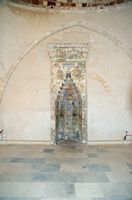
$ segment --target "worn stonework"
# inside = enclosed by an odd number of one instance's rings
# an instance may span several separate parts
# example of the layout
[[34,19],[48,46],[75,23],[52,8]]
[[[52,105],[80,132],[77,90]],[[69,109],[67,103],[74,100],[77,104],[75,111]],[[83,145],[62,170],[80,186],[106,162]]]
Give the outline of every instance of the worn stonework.
[[109,6],[113,6],[117,4],[123,3],[126,1],[122,0],[88,0],[90,1],[84,0],[57,0],[53,1],[45,0],[38,0],[34,1],[30,0],[18,0],[14,2],[24,5],[22,4],[29,6],[36,6],[38,8],[52,8],[50,9],[57,8],[77,8],[75,7],[81,8],[82,6],[83,10],[85,8],[91,8],[100,7],[101,10],[104,6],[107,7]]
[[89,77],[98,81],[99,81],[106,91],[109,92],[110,90],[110,88],[104,79],[98,74],[94,73],[90,73],[89,76]]
[[52,120],[51,126],[52,132],[51,130],[52,136],[52,140],[55,141],[56,132],[55,127],[56,122],[55,109],[55,102],[57,98],[58,92],[60,89],[64,80],[68,73],[69,74],[70,74],[74,82],[78,89],[81,96],[82,102],[82,142],[86,143],[87,138],[87,134],[86,132],[87,128],[86,119],[86,113],[87,109],[86,104],[86,63],[88,52],[88,44],[50,44],[48,48],[49,50],[49,54],[51,61],[51,122]]

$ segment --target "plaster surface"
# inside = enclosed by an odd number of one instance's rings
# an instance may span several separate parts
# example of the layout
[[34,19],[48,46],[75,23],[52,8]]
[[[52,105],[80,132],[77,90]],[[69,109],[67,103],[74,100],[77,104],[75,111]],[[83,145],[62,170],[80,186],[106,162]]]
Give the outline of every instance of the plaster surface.
[[15,10],[5,4],[0,3],[0,43],[2,48],[0,48],[0,79],[1,83],[0,88],[2,97],[0,107],[0,128],[4,129],[8,141],[51,141],[51,109],[50,105],[51,97],[51,65],[48,53],[48,45],[51,43],[89,43],[89,54],[86,62],[87,80],[87,115],[86,117],[88,142],[105,142],[116,141],[118,142],[123,140],[123,134],[127,129],[130,133],[132,129],[132,67],[131,52],[132,42],[131,38],[132,30],[131,21],[132,15],[131,8],[131,3],[123,7],[118,7],[100,12],[96,11],[74,12],[70,11],[69,13],[63,12],[47,12],[43,13],[34,11],[26,11],[19,9]]

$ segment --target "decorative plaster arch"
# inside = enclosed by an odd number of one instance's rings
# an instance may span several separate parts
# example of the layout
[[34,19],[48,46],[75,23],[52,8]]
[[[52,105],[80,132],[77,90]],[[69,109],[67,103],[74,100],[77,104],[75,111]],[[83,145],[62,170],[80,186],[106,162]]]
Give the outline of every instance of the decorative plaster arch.
[[9,70],[5,76],[0,77],[0,82],[1,80],[0,87],[0,103],[1,103],[4,92],[6,87],[8,83],[10,78],[14,72],[15,70],[28,54],[38,45],[42,42],[55,34],[66,30],[74,27],[78,27],[90,30],[103,36],[109,40],[110,40],[120,49],[132,60],[132,51],[123,43],[118,39],[117,40],[116,36],[99,27],[92,25],[86,22],[78,21],[74,21],[76,22],[71,22],[67,24],[64,24],[57,28],[48,32],[41,38],[36,40],[26,48],[25,49],[23,53],[17,58],[14,64],[12,64]]

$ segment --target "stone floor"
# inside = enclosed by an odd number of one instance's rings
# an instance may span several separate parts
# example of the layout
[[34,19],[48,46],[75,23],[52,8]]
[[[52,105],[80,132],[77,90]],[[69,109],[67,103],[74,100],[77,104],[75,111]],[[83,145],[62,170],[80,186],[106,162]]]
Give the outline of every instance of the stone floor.
[[41,145],[0,145],[0,200],[75,200],[132,200],[132,145],[120,145],[96,146],[76,145],[70,144],[68,145],[47,146]]

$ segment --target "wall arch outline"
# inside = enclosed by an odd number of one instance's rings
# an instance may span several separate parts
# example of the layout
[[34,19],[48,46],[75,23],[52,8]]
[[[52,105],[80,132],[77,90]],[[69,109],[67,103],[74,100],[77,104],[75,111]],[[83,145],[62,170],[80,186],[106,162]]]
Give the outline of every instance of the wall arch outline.
[[78,27],[86,29],[92,31],[101,35],[111,41],[122,51],[128,56],[131,61],[132,59],[132,51],[114,35],[105,30],[100,27],[95,26],[86,22],[79,21],[75,21],[67,24],[63,24],[55,29],[50,31],[45,34],[44,35],[44,36],[39,39],[37,39],[30,44],[27,48],[25,48],[23,52],[16,60],[11,66],[5,77],[0,77],[1,84],[0,87],[0,103],[1,103],[4,93],[4,92],[9,81],[11,77],[15,70],[28,54],[37,46],[42,42],[45,40],[58,33],[69,29],[74,27]]

